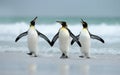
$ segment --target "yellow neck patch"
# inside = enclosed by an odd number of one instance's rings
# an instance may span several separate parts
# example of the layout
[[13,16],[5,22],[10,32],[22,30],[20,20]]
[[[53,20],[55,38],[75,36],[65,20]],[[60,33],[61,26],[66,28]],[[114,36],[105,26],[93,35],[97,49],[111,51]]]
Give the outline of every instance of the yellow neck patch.
[[85,31],[88,29],[84,28],[82,29]]
[[63,27],[60,29],[65,30],[67,29]]
[[31,29],[35,29],[35,26],[30,26]]

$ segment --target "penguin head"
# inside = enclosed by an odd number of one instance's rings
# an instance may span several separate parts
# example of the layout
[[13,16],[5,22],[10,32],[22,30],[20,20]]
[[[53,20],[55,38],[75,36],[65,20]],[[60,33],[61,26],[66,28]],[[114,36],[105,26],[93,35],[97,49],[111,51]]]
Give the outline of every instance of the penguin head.
[[81,21],[81,22],[83,26],[83,28],[87,28],[88,26],[88,25],[85,21],[84,22],[82,18]]
[[37,18],[36,16],[30,23],[30,26],[35,26],[35,22]]
[[64,27],[67,28],[67,25],[65,21],[55,21],[61,24],[63,28]]

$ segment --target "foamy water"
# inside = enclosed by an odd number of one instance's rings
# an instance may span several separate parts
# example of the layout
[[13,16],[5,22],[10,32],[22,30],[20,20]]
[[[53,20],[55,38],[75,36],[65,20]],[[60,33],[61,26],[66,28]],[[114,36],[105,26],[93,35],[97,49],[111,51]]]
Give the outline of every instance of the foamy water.
[[[97,35],[98,35],[104,39],[105,40],[105,44],[102,43],[96,40],[91,40],[92,42],[91,53],[96,54],[96,53],[99,54],[120,54],[120,45],[119,47],[120,43],[120,33],[119,35],[120,29],[120,25],[118,24],[111,25],[109,24],[102,23],[100,24],[90,24],[89,27],[89,31],[94,34]],[[22,22],[18,23],[8,24],[0,24],[0,51],[21,51],[25,52],[28,51],[27,44],[26,40],[27,40],[26,36],[22,38],[16,43],[14,41],[17,36],[21,33],[27,31],[29,28],[29,24]],[[60,24],[56,23],[52,24],[42,24],[38,25],[37,23],[36,28],[37,30],[44,34],[51,40],[53,37],[58,31],[61,26]],[[52,48],[48,45],[46,41],[42,39],[39,39],[39,49],[40,53],[57,53],[61,52],[59,50],[58,42],[55,43],[55,47],[54,45]],[[78,35],[80,32],[82,28],[82,25],[80,24],[69,24],[68,22],[68,26],[71,31],[76,35]],[[70,53],[80,53],[79,48],[80,47],[76,44],[72,45],[74,46],[70,46]]]

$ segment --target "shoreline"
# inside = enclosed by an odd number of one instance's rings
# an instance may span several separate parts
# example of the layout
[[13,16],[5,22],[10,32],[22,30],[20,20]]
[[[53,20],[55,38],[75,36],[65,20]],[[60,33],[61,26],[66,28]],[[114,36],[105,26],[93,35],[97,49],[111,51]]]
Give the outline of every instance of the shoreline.
[[43,55],[36,57],[32,57],[24,53],[8,52],[0,52],[0,75],[119,75],[120,73],[120,55],[93,55],[92,58],[88,59],[80,58],[79,59],[78,54],[70,54],[68,59],[60,59],[60,54],[52,55]]

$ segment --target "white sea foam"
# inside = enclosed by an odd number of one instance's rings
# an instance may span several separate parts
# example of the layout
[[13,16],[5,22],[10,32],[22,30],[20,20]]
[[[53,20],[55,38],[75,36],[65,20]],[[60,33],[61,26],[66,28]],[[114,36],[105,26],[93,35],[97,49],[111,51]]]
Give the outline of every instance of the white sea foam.
[[[120,25],[118,24],[111,25],[103,23],[102,24],[98,24],[98,25],[93,24],[89,25],[89,31],[94,34],[97,35],[98,35],[104,39],[106,43],[103,45],[101,44],[103,43],[98,43],[98,45],[102,46],[99,50],[98,53],[113,54],[113,53],[116,54],[120,54],[119,48],[120,50],[120,48],[118,44],[120,44],[120,38],[119,40],[120,36]],[[28,50],[21,50],[23,49],[27,49],[25,45],[24,47],[23,45],[16,47],[16,46],[16,42],[15,44],[14,42],[15,38],[21,33],[27,31],[29,28],[29,24],[22,22],[21,23],[7,24],[0,24],[0,42],[1,40],[0,46],[1,44],[0,49],[3,51],[7,51],[5,50],[9,51],[13,50],[14,51],[17,49],[19,51],[19,50],[26,51]],[[55,34],[56,34],[61,26],[60,24],[56,23],[54,24],[48,24],[36,25],[36,29],[42,33],[48,36],[49,39],[51,40]],[[80,32],[82,28],[82,25],[81,24],[77,24],[73,25],[71,24],[67,24],[70,26],[68,26],[71,31],[76,35],[78,35]],[[56,52],[56,48],[53,47],[52,49],[48,49],[46,46],[44,49],[40,49],[44,52],[42,53]],[[71,52],[75,53],[79,51],[79,47],[75,47],[78,45],[76,45],[71,48],[73,49],[78,49],[78,50],[74,51],[71,50]],[[91,53],[97,53],[96,48],[98,47],[91,48],[93,48],[93,52]],[[26,38],[21,40],[23,42],[26,42]],[[91,44],[96,44],[96,42],[96,41],[93,43]],[[21,45],[21,42],[19,43],[17,43],[17,44]],[[60,48],[58,46],[58,45],[54,47]],[[108,51],[104,49],[109,49]],[[46,42],[41,42],[44,43],[46,44]],[[42,41],[44,41],[43,39]],[[56,44],[58,44],[57,42]],[[41,48],[43,48],[42,46]],[[18,49],[16,48],[20,48]],[[45,49],[47,50],[44,50]],[[49,50],[51,51],[48,51]]]
[[[89,25],[89,31],[92,33],[103,35],[103,36],[108,35],[113,35],[114,33],[115,36],[119,36],[119,34],[116,34],[120,32],[120,25],[118,24],[113,25],[109,25],[104,23],[96,25],[93,24]],[[0,24],[0,34],[11,34],[15,35],[28,30],[29,26],[30,25],[23,22],[20,23],[10,24]],[[53,34],[57,32],[61,26],[61,25],[57,23],[55,24],[48,24],[36,25],[36,29],[43,33],[48,34]],[[82,26],[83,25],[79,24],[72,25],[71,24],[68,26],[71,31],[75,34],[77,34],[81,31],[82,27]]]
[[[115,42],[119,40],[120,34],[119,35],[120,30],[120,26],[119,24],[111,25],[110,25],[103,23],[102,24],[96,25],[93,24],[89,25],[89,31],[92,33],[100,36],[107,39],[108,41],[109,39],[111,43],[111,41],[113,42],[115,41]],[[0,39],[2,40],[6,39],[7,40],[11,40],[17,36],[21,33],[27,31],[29,28],[29,24],[27,24],[23,22],[19,23],[11,24],[0,24],[0,37],[1,35]],[[48,24],[36,25],[36,29],[42,33],[50,37],[51,38],[56,34],[61,26],[61,25],[57,23],[55,24]],[[80,32],[82,28],[82,26],[83,25],[79,24],[72,25],[71,24],[68,26],[71,31],[76,35],[78,35]],[[113,40],[110,39],[113,38],[115,39]]]

